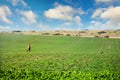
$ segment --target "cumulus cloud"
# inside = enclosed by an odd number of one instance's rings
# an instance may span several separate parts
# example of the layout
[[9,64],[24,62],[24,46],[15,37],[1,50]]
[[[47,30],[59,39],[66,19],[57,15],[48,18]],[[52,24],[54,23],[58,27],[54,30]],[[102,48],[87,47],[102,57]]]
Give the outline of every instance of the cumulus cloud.
[[59,6],[54,7],[56,8],[50,9],[47,11],[45,11],[44,15],[49,18],[53,19],[66,20],[72,20],[72,18],[74,11],[72,7],[68,6],[58,5]]
[[106,25],[112,27],[113,26],[115,28],[119,28],[120,30],[120,6],[116,7],[111,7],[106,10],[105,11],[101,13],[100,18],[103,19],[107,20],[106,23]]
[[109,3],[114,1],[116,0],[95,0],[97,4],[100,3]]
[[[95,28],[96,27],[104,29],[120,29],[120,11],[119,13],[120,9],[120,6],[116,6],[118,7],[113,7],[107,8],[99,13],[98,15],[94,16],[93,16],[96,12],[97,10],[93,13],[92,18],[95,19],[96,19],[96,16],[98,16],[99,20],[102,20],[100,21],[94,21],[93,23],[93,20],[91,25]],[[99,9],[98,8],[98,10],[99,10]],[[99,24],[98,25],[98,23],[99,23]]]
[[73,7],[66,5],[62,5],[58,3],[55,3],[55,8],[50,9],[44,12],[44,15],[48,18],[61,20],[65,20],[72,21],[73,20],[73,16],[76,14],[82,15],[83,13],[84,15],[84,12],[81,8],[75,9]]
[[73,10],[75,11],[74,12],[80,15],[82,15],[86,13],[81,9],[83,8],[78,8]]
[[82,26],[81,19],[79,16],[75,16],[74,20],[75,18],[75,22],[78,26]]
[[37,17],[35,13],[34,14],[32,10],[27,10],[29,11],[17,11],[22,15],[21,19],[23,22],[24,23],[28,25],[31,24],[36,23],[36,19]]
[[2,31],[9,30],[11,28],[8,26],[1,26],[0,24],[0,30]]
[[120,29],[120,24],[118,25],[112,24],[111,22],[107,21],[106,23],[99,21],[91,21],[90,25],[88,27],[89,30],[115,30]]
[[105,10],[104,8],[100,8],[98,9],[93,13],[92,18],[94,18],[99,17],[101,13]]
[[[61,28],[57,28],[60,29],[65,29],[65,31],[67,27],[69,30],[73,28],[69,28],[73,25],[77,25],[77,27],[79,27],[80,30],[82,25],[80,16],[75,16],[73,21],[66,22],[60,25]],[[77,29],[78,29],[79,28],[77,28]]]
[[49,26],[45,24],[44,24],[41,22],[37,24],[37,28],[38,27],[43,30],[47,30],[45,29],[49,28]]
[[89,26],[88,27],[89,30],[104,30],[104,26],[105,28],[104,24],[103,24],[99,21],[91,21]]
[[60,25],[59,28],[56,29],[65,29],[65,31],[67,26],[67,30],[69,25],[69,29],[71,29],[70,26],[74,24],[77,25],[75,26],[80,28],[82,26],[81,19],[80,17],[84,14],[86,13],[81,9],[83,8],[74,8],[70,6],[66,5],[62,5],[56,2],[55,3],[55,7],[44,12],[45,17],[52,19],[60,20],[65,21],[66,21],[66,22]]
[[0,20],[6,23],[11,24],[13,22],[7,18],[12,15],[12,13],[8,6],[0,6]]
[[76,29],[68,27],[58,27],[53,30],[64,30],[69,31],[67,30],[71,31],[69,30],[73,31],[71,30],[76,30]]
[[61,25],[59,26],[61,27],[65,27],[73,25],[72,24],[72,22],[66,22]]
[[116,7],[111,7],[107,9],[107,10],[102,13],[101,13],[100,17],[104,19],[108,19],[112,22],[120,22],[120,6]]
[[16,6],[20,4],[26,7],[27,5],[24,0],[8,0],[8,2],[9,2],[14,6]]

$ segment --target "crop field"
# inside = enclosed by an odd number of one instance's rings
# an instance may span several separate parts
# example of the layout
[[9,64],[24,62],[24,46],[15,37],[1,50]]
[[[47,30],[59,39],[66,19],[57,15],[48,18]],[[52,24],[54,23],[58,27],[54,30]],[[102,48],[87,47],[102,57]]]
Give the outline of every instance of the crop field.
[[[3,80],[119,80],[120,78],[120,39],[99,38],[84,38],[80,37],[62,36],[48,36],[32,35],[28,35],[2,34],[4,35],[0,35],[0,79]],[[32,44],[31,45],[31,52],[26,52],[28,43]]]

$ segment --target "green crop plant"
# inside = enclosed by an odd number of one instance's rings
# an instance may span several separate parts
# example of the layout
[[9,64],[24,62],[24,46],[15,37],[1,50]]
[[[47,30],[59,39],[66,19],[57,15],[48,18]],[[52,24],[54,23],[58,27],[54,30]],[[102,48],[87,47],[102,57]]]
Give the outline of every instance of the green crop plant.
[[[64,36],[55,36],[26,35],[14,35],[8,34],[10,35],[2,34],[4,35],[0,35],[0,79],[3,80],[114,80],[119,80],[120,76],[120,62],[119,64],[120,58],[120,39],[99,38],[84,38],[80,37]],[[31,52],[26,52],[27,46],[29,42],[31,45]]]

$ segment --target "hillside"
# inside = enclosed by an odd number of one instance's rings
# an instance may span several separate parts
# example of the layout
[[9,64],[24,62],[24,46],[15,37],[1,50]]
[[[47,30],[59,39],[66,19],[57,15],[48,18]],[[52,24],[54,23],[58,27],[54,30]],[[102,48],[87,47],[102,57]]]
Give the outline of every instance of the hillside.
[[108,38],[120,38],[120,30],[108,30],[104,31],[96,30],[88,30],[80,31],[78,30],[74,31],[76,30],[69,31],[61,30],[57,30],[55,31],[19,31],[5,32],[0,32],[0,34],[15,34],[30,35],[45,35],[49,36],[53,35],[62,36],[69,36],[84,37],[93,37]]

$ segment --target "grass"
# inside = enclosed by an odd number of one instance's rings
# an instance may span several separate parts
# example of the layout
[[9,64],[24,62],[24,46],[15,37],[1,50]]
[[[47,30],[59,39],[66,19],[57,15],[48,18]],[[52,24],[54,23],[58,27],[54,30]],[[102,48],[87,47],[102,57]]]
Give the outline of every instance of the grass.
[[[0,65],[0,78],[4,80],[5,79],[26,79],[30,80],[41,79],[39,80],[44,79],[44,80],[49,79],[49,80],[54,79],[58,80],[59,79],[63,80],[66,79],[66,80],[71,79],[71,80],[76,79],[83,79],[87,80],[100,79],[108,79],[106,80],[116,79],[116,80],[120,78],[120,62],[119,64],[120,58],[120,39],[116,39],[98,38],[83,38],[79,37],[61,36],[50,36],[30,35],[0,35]],[[31,52],[26,52],[27,45],[30,41],[32,48]],[[103,52],[103,54],[100,53]]]

